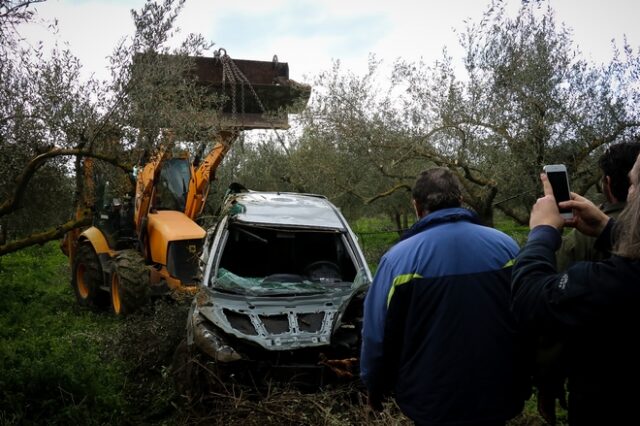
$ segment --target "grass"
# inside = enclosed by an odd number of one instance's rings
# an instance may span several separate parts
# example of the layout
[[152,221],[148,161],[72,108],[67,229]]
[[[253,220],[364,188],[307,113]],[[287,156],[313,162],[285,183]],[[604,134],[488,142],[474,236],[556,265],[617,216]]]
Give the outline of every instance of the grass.
[[65,258],[53,243],[41,247],[32,248],[1,258],[0,285],[3,294],[0,300],[0,341],[0,419],[6,424],[51,422],[59,423],[101,424],[112,421],[111,415],[123,410],[125,402],[122,397],[120,380],[123,368],[119,362],[104,362],[101,355],[102,338],[117,326],[111,318],[100,318],[88,312],[78,310],[73,303],[73,294],[69,285],[61,285],[61,280],[67,281],[68,271]]
[[496,228],[509,235],[522,247],[526,241],[530,230],[528,226],[518,224],[511,219],[502,217],[504,218],[497,218],[495,222],[495,228]]
[[[204,394],[195,399],[179,394],[174,389],[171,371],[173,351],[183,337],[187,306],[159,300],[141,312],[124,319],[118,319],[107,313],[97,313],[77,306],[69,282],[69,266],[55,243],[51,243],[0,257],[0,343],[0,425],[46,424],[111,425],[147,424],[152,425],[193,425],[197,424],[242,425],[410,425],[410,421],[402,415],[393,401],[389,401],[384,412],[375,414],[367,408],[361,387],[352,385],[331,386],[313,393],[303,392],[284,385],[273,385],[266,389],[249,386],[234,386],[230,391]],[[398,238],[392,226],[381,217],[358,220],[354,225],[370,262],[375,262]],[[509,426],[542,425],[532,398],[528,403],[522,416],[510,422]]]
[[400,235],[397,233],[396,225],[384,216],[378,216],[376,217],[363,217],[355,221],[351,225],[354,232],[358,237],[359,243],[364,253],[366,259],[371,269],[374,274],[378,263],[383,254],[394,244],[398,241]]

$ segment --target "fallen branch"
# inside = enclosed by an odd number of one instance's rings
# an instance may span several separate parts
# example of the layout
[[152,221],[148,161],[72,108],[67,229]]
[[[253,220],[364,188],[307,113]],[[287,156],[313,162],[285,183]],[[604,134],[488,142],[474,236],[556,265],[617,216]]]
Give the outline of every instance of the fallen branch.
[[91,216],[86,216],[80,219],[73,219],[55,228],[42,232],[32,234],[22,239],[12,241],[3,245],[0,245],[0,256],[17,251],[26,247],[38,244],[43,244],[49,241],[61,238],[67,232],[74,229],[90,225],[92,220]]

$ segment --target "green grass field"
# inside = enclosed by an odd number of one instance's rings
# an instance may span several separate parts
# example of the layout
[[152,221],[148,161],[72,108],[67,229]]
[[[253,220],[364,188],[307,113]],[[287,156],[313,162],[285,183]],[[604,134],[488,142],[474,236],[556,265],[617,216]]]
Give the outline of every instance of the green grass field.
[[115,319],[106,315],[97,315],[77,308],[68,281],[68,269],[65,258],[54,243],[5,256],[0,259],[0,286],[3,296],[0,300],[0,341],[0,422],[9,424],[26,422],[41,423],[51,422],[58,423],[103,424],[113,420],[111,416],[123,411],[126,404],[122,394],[121,378],[125,370],[123,364],[115,360],[105,361],[102,356],[105,335],[110,335],[118,327]]
[[[378,414],[368,411],[361,392],[355,388],[328,388],[318,393],[308,394],[275,386],[266,392],[248,388],[234,388],[233,393],[210,395],[199,400],[188,399],[174,391],[170,368],[173,352],[184,333],[186,308],[161,300],[139,313],[125,319],[117,319],[107,312],[97,313],[77,306],[69,281],[69,267],[55,242],[39,247],[34,247],[0,258],[0,342],[0,425],[45,424],[109,425],[150,424],[220,424],[230,425],[303,424],[347,425],[351,424],[410,425],[391,401],[384,413]],[[379,258],[398,237],[382,218],[357,221],[353,227],[373,268]],[[535,400],[530,400],[522,416],[510,423],[515,426],[543,424],[535,412]],[[513,227],[512,232],[524,232],[520,227]],[[567,419],[563,413],[559,425]]]

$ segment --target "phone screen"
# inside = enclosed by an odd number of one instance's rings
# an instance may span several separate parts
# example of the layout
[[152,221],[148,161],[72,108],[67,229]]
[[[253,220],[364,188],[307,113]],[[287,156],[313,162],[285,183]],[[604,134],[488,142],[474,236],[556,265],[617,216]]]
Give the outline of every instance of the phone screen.
[[[551,183],[556,201],[557,202],[565,201],[570,200],[570,198],[567,173],[563,171],[558,172],[548,172],[546,173],[550,183]],[[571,213],[572,209],[563,208],[559,208],[560,213]]]

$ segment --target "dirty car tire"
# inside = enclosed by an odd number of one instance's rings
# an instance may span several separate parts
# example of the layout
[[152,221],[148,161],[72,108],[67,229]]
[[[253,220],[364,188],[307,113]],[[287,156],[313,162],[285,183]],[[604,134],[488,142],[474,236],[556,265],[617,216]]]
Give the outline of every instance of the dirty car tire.
[[105,308],[108,304],[108,299],[107,294],[100,288],[103,284],[103,273],[101,265],[97,255],[91,244],[86,242],[79,245],[74,258],[71,284],[75,294],[78,304],[82,306],[94,308]]
[[147,303],[149,298],[149,271],[141,254],[134,250],[123,250],[115,257],[114,264],[114,268],[111,279],[111,301],[113,312],[117,315],[127,315],[132,313]]

